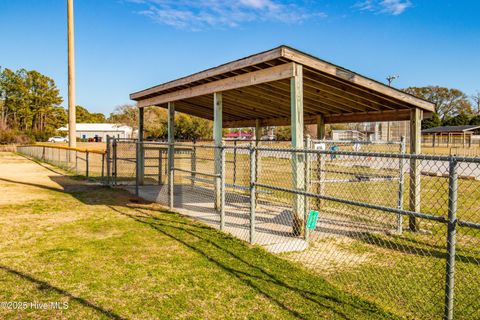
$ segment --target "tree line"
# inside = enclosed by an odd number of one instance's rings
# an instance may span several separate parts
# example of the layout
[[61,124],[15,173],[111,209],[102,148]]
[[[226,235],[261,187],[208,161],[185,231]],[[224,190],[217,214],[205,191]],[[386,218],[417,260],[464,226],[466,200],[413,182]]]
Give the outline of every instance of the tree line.
[[[34,70],[19,69],[15,71],[8,68],[0,69],[0,144],[11,143],[23,143],[35,141],[45,141],[50,136],[59,134],[56,129],[67,125],[68,121],[67,110],[61,106],[63,100],[53,79]],[[105,114],[89,112],[84,106],[76,106],[76,123],[102,123],[106,122],[124,124],[136,128],[138,124],[138,109],[133,105],[118,106],[106,119]],[[175,119],[175,136],[179,139],[212,139],[212,125],[211,121],[183,114],[176,114]],[[147,136],[152,138],[163,139],[167,137],[167,111],[162,108],[146,108],[145,115],[145,127]]]
[[[198,139],[212,139],[213,125],[212,121],[181,113],[176,113],[174,120],[174,135],[176,139],[183,139],[187,140]],[[144,124],[145,134],[147,139],[166,139],[168,135],[168,110],[156,107],[146,107],[144,113]],[[108,120],[113,123],[121,123],[137,129],[138,123],[138,108],[134,105],[127,104],[118,107],[110,115]]]
[[428,86],[424,87],[410,87],[404,90],[406,92],[436,104],[435,111],[431,118],[425,119],[422,122],[422,129],[427,129],[432,127],[443,126],[474,125],[480,125],[480,92],[476,92],[473,96],[469,96],[460,90],[456,89],[448,88],[437,86]]
[[[63,100],[53,79],[34,70],[21,69],[14,71],[8,68],[0,69],[0,143],[19,143],[40,140],[46,140],[50,136],[56,134],[57,129],[67,124],[68,118],[66,109],[61,106]],[[91,113],[85,108],[81,106],[76,106],[77,122],[106,122],[105,116],[101,113]]]
[[[19,142],[34,140],[40,141],[45,140],[51,135],[58,134],[57,129],[66,125],[68,121],[67,110],[61,106],[63,100],[53,79],[34,70],[21,69],[14,71],[7,68],[0,69],[0,143],[7,143],[11,140],[20,140]],[[470,97],[461,90],[436,86],[410,87],[403,90],[413,95],[437,104],[433,117],[423,120],[422,125],[423,129],[443,125],[462,125],[471,124],[480,125],[480,91]],[[84,107],[76,106],[77,123],[97,123],[106,122],[123,124],[136,128],[138,124],[138,111],[136,105],[123,105],[116,108],[107,119],[103,113],[91,113]],[[178,113],[175,117],[175,138],[180,139],[212,139],[212,121],[184,114]],[[147,137],[157,139],[165,139],[167,135],[167,110],[160,108],[153,107],[145,109],[145,129]],[[279,139],[290,139],[290,127],[278,127],[276,131]]]

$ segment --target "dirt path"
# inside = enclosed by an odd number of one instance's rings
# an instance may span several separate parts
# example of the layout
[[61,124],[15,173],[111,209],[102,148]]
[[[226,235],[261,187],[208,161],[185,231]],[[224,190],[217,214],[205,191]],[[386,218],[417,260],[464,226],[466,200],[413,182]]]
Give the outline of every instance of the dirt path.
[[45,199],[49,194],[38,191],[38,186],[54,190],[61,190],[68,191],[79,186],[86,186],[85,182],[74,180],[64,176],[65,172],[60,169],[54,167],[47,164],[36,162],[25,157],[11,153],[0,152],[0,205],[4,204],[8,204],[15,200],[17,204],[39,199]]

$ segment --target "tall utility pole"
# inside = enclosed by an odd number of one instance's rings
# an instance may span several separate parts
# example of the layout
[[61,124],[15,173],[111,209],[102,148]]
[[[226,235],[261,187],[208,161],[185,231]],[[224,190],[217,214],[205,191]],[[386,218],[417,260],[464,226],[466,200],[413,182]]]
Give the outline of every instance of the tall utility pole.
[[75,89],[75,76],[74,53],[74,19],[73,4],[73,0],[67,0],[67,13],[68,35],[68,115],[69,147],[76,148],[76,124]]

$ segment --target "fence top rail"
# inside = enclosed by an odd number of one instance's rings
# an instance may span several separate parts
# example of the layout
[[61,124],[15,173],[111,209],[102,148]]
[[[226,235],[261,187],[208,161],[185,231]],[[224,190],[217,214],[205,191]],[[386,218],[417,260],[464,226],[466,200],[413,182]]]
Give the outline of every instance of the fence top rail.
[[404,142],[398,141],[374,141],[354,140],[335,140],[323,139],[325,140],[319,139],[312,139],[310,140],[314,143],[326,143],[330,144],[334,143],[339,144],[353,144],[374,145],[402,145],[403,143]]
[[253,147],[259,151],[283,152],[302,153],[334,155],[356,156],[365,157],[390,158],[402,159],[425,160],[432,160],[449,162],[450,161],[463,162],[476,163],[480,163],[480,158],[472,157],[461,157],[452,155],[448,156],[442,156],[422,154],[396,153],[374,152],[347,151],[333,150],[319,150],[300,148],[296,149],[292,148],[285,148],[263,147]]
[[160,145],[167,146],[172,145],[176,147],[203,148],[213,148],[211,149],[219,148],[243,150],[248,150],[253,148],[258,151],[301,153],[334,155],[385,158],[421,160],[426,160],[443,161],[447,162],[451,161],[471,163],[480,163],[480,157],[464,157],[452,155],[446,156],[437,155],[417,154],[402,153],[380,152],[345,151],[335,150],[318,150],[306,148],[300,148],[296,149],[289,147],[278,146],[272,147],[260,146],[256,146],[254,142],[243,145],[231,145],[225,144],[221,146],[217,146],[213,144],[198,144],[178,142],[176,141],[172,143],[155,141],[148,141],[138,142],[136,143],[142,143],[145,145]]
[[86,148],[72,148],[65,146],[54,146],[39,144],[35,145],[27,145],[19,146],[16,148],[28,147],[45,148],[58,149],[74,151],[85,153],[89,153],[100,154],[106,154],[106,151],[96,150],[94,150]]

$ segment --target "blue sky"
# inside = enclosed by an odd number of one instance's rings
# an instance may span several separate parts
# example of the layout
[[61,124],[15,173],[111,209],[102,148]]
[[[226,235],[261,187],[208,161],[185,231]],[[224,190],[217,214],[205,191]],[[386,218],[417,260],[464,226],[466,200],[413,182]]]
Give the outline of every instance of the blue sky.
[[[77,91],[77,103],[97,112],[109,113],[118,105],[129,102],[129,93],[283,44],[291,46],[385,83],[386,75],[397,74],[401,77],[393,83],[397,87],[436,85],[458,88],[471,95],[480,88],[480,1],[472,0],[346,0],[340,1],[232,0],[75,0]],[[66,0],[0,0],[0,66],[14,69],[21,68],[34,69],[54,78],[65,100],[67,91],[66,18]]]

